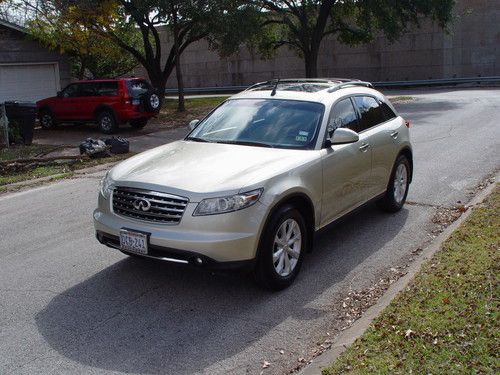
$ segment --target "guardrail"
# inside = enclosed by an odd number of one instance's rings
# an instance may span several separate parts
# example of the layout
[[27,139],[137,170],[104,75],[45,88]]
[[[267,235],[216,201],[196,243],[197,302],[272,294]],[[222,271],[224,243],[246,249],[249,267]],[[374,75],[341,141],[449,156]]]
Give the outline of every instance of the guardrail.
[[[400,88],[411,87],[434,86],[465,84],[497,83],[500,83],[500,76],[490,76],[488,77],[472,77],[460,78],[438,79],[403,81],[388,81],[374,82],[372,83],[374,87],[383,88]],[[230,94],[242,91],[249,87],[250,86],[222,86],[210,87],[188,88],[184,89],[186,94]],[[177,89],[166,89],[164,94],[171,95],[177,95]]]

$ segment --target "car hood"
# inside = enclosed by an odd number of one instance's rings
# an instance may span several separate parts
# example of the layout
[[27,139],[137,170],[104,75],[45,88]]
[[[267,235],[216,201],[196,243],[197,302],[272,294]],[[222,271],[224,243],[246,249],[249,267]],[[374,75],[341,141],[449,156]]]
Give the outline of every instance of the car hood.
[[308,150],[294,150],[211,143],[200,143],[188,141],[177,141],[148,151],[133,157],[119,164],[111,170],[110,177],[116,181],[116,185],[131,186],[164,191],[189,197],[193,202],[204,197],[218,196],[222,193],[233,194],[247,187],[255,185],[281,173],[285,173],[298,166],[308,162],[317,157],[317,152]]

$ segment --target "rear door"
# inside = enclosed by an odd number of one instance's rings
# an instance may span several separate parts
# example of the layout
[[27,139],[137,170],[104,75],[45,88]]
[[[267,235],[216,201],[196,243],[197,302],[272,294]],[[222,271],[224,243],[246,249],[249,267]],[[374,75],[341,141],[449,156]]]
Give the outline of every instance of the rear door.
[[359,112],[360,118],[360,133],[370,145],[372,152],[372,169],[369,186],[369,198],[372,198],[382,193],[386,190],[388,181],[390,176],[397,151],[398,128],[401,122],[396,116],[390,107],[380,99],[376,97],[367,95],[354,97],[354,102]]
[[[359,141],[351,144],[339,145],[334,145],[327,149],[323,159],[323,196],[321,226],[326,225],[366,201],[369,193],[369,183],[371,172],[371,165],[372,161],[371,148],[367,141],[367,136],[361,133]],[[358,132],[360,124],[357,113],[351,98],[347,97],[340,100],[334,104],[329,119],[327,131],[332,131],[339,127],[345,127]]]

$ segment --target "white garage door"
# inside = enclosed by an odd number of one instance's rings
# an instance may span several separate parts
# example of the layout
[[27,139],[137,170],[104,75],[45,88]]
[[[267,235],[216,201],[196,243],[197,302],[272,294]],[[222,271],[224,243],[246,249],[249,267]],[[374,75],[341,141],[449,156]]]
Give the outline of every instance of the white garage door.
[[59,88],[58,64],[23,64],[21,65],[0,65],[0,102],[11,100],[36,101],[51,96],[55,96]]

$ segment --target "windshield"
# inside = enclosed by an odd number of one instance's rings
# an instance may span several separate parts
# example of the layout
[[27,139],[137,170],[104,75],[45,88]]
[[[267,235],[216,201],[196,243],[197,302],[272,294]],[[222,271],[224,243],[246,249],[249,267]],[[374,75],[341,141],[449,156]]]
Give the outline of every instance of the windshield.
[[324,110],[324,106],[318,103],[289,100],[265,99],[233,99],[227,101],[216,109],[196,127],[186,139],[191,141],[226,143],[270,147],[305,149],[313,149]]

